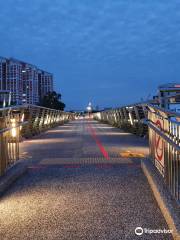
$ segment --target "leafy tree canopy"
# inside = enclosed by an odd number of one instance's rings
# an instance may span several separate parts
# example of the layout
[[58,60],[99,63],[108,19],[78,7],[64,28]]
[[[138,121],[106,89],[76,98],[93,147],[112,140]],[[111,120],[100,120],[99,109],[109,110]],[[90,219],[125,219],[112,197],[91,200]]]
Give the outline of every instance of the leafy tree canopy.
[[61,94],[57,93],[54,90],[53,92],[49,92],[45,95],[40,103],[41,106],[54,109],[60,110],[64,110],[65,106],[65,105],[61,100]]

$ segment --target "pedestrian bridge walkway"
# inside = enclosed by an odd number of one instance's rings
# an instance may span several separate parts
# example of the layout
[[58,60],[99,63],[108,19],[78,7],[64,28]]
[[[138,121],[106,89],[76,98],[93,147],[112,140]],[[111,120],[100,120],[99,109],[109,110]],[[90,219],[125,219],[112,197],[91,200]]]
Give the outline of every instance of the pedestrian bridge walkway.
[[171,234],[143,234],[142,237],[135,235],[135,229],[139,227],[153,229],[169,229],[156,202],[150,188],[146,178],[142,171],[140,163],[142,158],[147,158],[149,149],[147,140],[123,131],[117,128],[91,120],[80,119],[49,130],[31,139],[23,141],[20,145],[20,159],[29,162],[27,173],[11,186],[11,187],[2,197],[0,203],[0,233],[1,239],[31,239],[35,240],[46,239],[107,239],[127,239],[131,240],[138,239],[172,239]]
[[[139,138],[131,134],[105,124],[102,124],[92,120],[77,120],[54,129],[49,130],[45,133],[30,140],[27,140],[22,143],[20,147],[21,152],[20,157],[37,159],[41,165],[66,164],[80,164],[103,163],[107,164],[112,163],[132,163],[139,157],[144,157],[148,155],[149,148],[147,140],[143,138]],[[132,162],[129,158],[135,159]]]

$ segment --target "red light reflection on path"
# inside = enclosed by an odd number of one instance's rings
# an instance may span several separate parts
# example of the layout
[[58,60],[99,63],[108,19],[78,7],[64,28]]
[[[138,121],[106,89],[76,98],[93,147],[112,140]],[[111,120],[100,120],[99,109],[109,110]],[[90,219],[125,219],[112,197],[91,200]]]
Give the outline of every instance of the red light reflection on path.
[[95,141],[101,152],[105,159],[110,160],[110,158],[108,152],[107,152],[98,138],[95,130],[90,123],[89,125],[88,123],[88,129],[92,137]]

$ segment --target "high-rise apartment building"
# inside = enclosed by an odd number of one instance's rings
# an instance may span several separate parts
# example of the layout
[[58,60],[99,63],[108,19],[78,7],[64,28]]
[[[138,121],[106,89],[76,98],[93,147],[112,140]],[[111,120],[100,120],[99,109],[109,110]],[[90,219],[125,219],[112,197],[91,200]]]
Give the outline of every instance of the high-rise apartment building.
[[16,104],[21,104],[22,100],[22,67],[19,61],[18,61],[14,59],[8,59],[0,57],[0,90],[2,91],[6,90],[10,92],[12,102]]
[[12,58],[8,59],[6,58],[0,57],[0,91],[9,91],[13,103],[18,104],[28,103],[29,104],[37,104],[43,97],[45,95],[49,92],[53,91],[53,76],[52,74],[42,70],[40,70],[35,66],[31,64]]
[[22,100],[22,67],[21,63],[17,60],[13,59],[10,59],[6,62],[8,62],[7,67],[7,83],[6,90],[8,90],[11,92],[11,96],[12,102],[14,102],[17,104],[21,104]]
[[53,90],[53,76],[52,74],[42,70],[38,70],[38,81],[39,87],[38,85],[39,91],[39,97],[41,101],[42,99],[48,92],[52,92]]
[[39,102],[38,87],[38,70],[36,66],[23,62],[21,62],[22,68],[22,77],[23,95],[23,99],[24,103],[32,104],[36,104]]
[[4,90],[6,89],[7,79],[6,81],[7,77],[7,59],[2,57],[0,57],[0,90]]

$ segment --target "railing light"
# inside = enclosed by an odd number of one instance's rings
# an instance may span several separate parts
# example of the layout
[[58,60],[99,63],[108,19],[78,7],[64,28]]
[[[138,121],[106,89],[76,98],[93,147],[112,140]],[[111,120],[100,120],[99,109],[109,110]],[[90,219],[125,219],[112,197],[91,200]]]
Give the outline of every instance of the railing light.
[[11,119],[11,127],[12,125],[11,134],[13,138],[14,136],[14,139],[17,135],[16,124],[16,120],[15,119]]
[[129,113],[129,117],[131,125],[133,125],[133,121],[131,113]]
[[[24,113],[23,113],[21,118],[21,122],[24,122]],[[20,132],[22,130],[22,126],[20,126]]]

